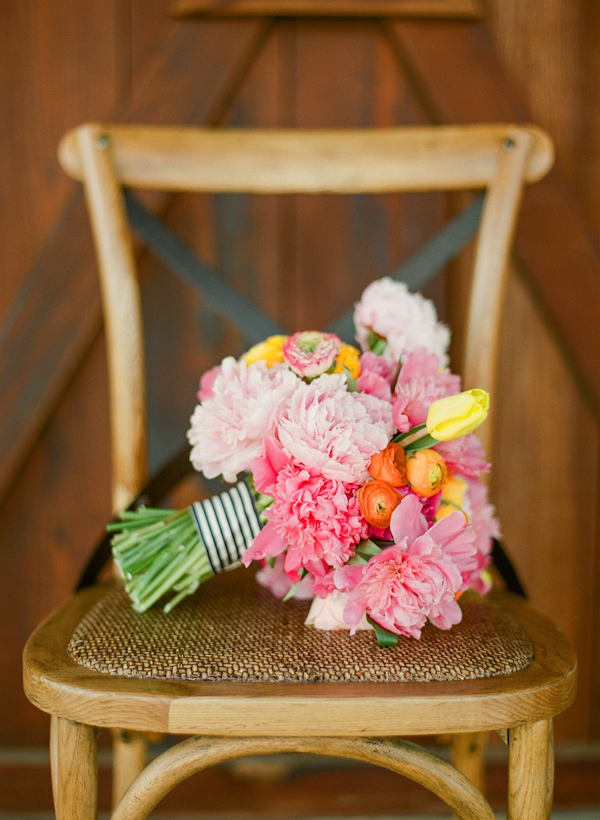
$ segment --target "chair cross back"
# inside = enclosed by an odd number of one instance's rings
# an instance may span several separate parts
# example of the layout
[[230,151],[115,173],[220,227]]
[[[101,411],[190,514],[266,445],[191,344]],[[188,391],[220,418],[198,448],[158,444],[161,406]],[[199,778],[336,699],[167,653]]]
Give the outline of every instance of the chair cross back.
[[533,127],[493,125],[453,127],[411,127],[370,130],[236,130],[90,124],[69,133],[61,143],[59,154],[64,170],[84,184],[98,254],[107,333],[111,395],[113,450],[113,497],[115,512],[127,506],[136,496],[147,478],[145,401],[142,321],[134,257],[121,186],[178,191],[265,193],[339,193],[486,189],[486,197],[480,224],[467,322],[463,376],[465,385],[491,390],[496,366],[500,320],[508,257],[523,186],[544,176],[553,161],[552,145],[545,133]]
[[[24,678],[27,697],[52,716],[51,751],[54,796],[58,820],[97,820],[97,767],[96,726],[127,731],[140,742],[117,744],[114,820],[145,818],[175,783],[210,764],[246,755],[296,751],[338,755],[379,764],[419,781],[440,796],[462,820],[493,820],[493,812],[478,787],[480,758],[470,750],[482,731],[496,730],[509,739],[509,819],[548,820],[552,789],[552,717],[573,702],[577,663],[566,638],[525,602],[502,592],[494,598],[531,640],[533,661],[509,674],[462,680],[380,683],[366,681],[309,683],[186,679],[174,681],[102,673],[78,664],[66,649],[76,629],[116,591],[92,587],[80,592],[36,630],[24,651]],[[144,485],[147,471],[144,361],[140,299],[133,251],[122,188],[136,186],[177,191],[272,193],[338,193],[484,189],[485,197],[474,260],[471,294],[467,315],[464,379],[466,386],[492,388],[497,356],[501,306],[511,243],[524,185],[543,177],[553,162],[551,140],[537,128],[511,125],[313,131],[287,130],[232,130],[87,124],[67,134],[59,150],[64,169],[84,184],[99,261],[108,348],[113,453],[113,505],[117,512],[128,505]],[[456,733],[454,760],[457,768],[398,736]],[[141,733],[158,731],[191,735],[143,769]],[[210,583],[228,584],[227,572]]]

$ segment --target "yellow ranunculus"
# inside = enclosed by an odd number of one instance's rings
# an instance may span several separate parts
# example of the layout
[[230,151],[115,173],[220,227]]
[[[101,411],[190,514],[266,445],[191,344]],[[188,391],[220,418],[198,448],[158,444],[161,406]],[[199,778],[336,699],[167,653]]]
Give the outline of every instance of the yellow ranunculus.
[[458,476],[450,475],[444,484],[442,490],[442,499],[459,507],[462,507],[464,494],[467,488],[466,481],[459,477]]
[[242,357],[247,365],[262,360],[264,360],[269,368],[276,363],[284,361],[282,351],[282,347],[287,337],[284,335],[274,335],[255,345],[246,352]]
[[438,441],[446,441],[461,437],[471,432],[479,426],[486,418],[489,406],[489,396],[487,392],[477,389],[473,389],[459,394],[436,400],[430,405],[426,423],[427,432]]
[[338,355],[335,368],[333,372],[336,373],[342,373],[344,365],[350,372],[353,378],[357,379],[360,374],[360,366],[359,361],[360,351],[354,347],[345,343],[342,343],[341,350]]
[[467,487],[466,483],[462,478],[455,476],[449,476],[442,487],[442,493],[440,505],[435,515],[435,521],[440,520],[456,510],[462,512],[468,524],[468,516],[462,508],[463,501],[463,497]]

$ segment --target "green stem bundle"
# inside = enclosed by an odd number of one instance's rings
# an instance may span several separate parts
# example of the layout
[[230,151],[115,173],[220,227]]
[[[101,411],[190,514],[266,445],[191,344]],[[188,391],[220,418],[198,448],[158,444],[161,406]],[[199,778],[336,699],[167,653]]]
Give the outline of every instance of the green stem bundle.
[[186,596],[193,593],[205,580],[213,574],[204,545],[199,537],[189,509],[178,511],[142,507],[133,511],[125,511],[119,516],[119,521],[109,525],[107,529],[115,534],[111,541],[113,557],[125,581],[125,588],[135,611],[143,613],[168,593],[175,593],[164,606],[164,611],[169,612]]

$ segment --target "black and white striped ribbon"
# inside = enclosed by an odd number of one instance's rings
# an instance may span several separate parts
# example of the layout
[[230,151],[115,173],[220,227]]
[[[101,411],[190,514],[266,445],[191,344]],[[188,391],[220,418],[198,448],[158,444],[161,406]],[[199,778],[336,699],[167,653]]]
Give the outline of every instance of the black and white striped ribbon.
[[243,553],[252,543],[262,526],[252,491],[245,481],[241,481],[226,491],[191,505],[190,511],[199,536],[207,551],[207,555],[212,569],[215,574],[240,563]]

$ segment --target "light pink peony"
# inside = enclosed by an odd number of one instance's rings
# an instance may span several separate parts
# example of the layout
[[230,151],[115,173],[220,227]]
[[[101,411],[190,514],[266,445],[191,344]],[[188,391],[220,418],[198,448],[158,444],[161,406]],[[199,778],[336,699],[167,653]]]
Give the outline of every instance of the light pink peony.
[[462,437],[437,444],[436,449],[442,454],[447,467],[450,472],[473,477],[489,472],[491,465],[485,459],[485,454],[483,446],[479,439],[472,433]]
[[[337,590],[334,590],[323,598],[317,596],[314,598],[305,621],[305,625],[328,631],[337,630],[348,630],[348,626],[344,620],[343,613],[348,599],[348,595]],[[368,623],[365,615],[356,626],[356,630],[371,629],[372,631],[372,626]]]
[[482,576],[482,571],[488,567],[491,561],[492,538],[501,539],[500,526],[495,514],[494,506],[488,501],[488,490],[483,481],[467,476],[462,476],[467,484],[465,510],[469,518],[470,526],[475,535],[474,545],[477,551],[476,555],[477,565],[471,574],[469,580],[469,586],[479,594],[487,594],[491,587],[491,581]]
[[463,585],[463,572],[475,564],[473,543],[474,536],[466,529],[464,516],[460,512],[452,513],[429,529],[418,499],[408,494],[392,514],[391,530],[396,543],[370,559],[367,565],[345,566],[334,573],[336,588],[349,593],[348,602],[343,617],[353,631],[365,613],[386,629],[397,634],[419,638],[424,624],[428,618],[439,628],[446,629],[461,620],[462,613],[454,597]]
[[284,360],[294,372],[302,378],[312,379],[325,373],[331,369],[341,349],[341,341],[337,335],[318,331],[301,331],[288,337],[283,345],[282,350]]
[[[283,556],[278,556],[272,568],[266,561],[255,576],[258,583],[267,589],[277,598],[283,598],[290,590],[294,584],[285,571],[284,566],[284,560]],[[308,573],[302,580],[299,585],[292,598],[299,600],[309,600],[313,598],[314,594],[311,589],[312,581],[312,576]]]
[[459,393],[461,389],[460,377],[441,367],[439,358],[434,354],[429,353],[422,347],[405,356],[398,378],[393,398],[393,419],[399,431],[405,432],[412,427],[426,422],[429,405],[435,400]]
[[[356,485],[348,485],[343,482],[324,478],[315,471],[300,467],[290,462],[278,472],[274,486],[270,487],[274,502],[265,512],[268,522],[245,553],[243,559],[246,566],[254,559],[278,555],[286,549],[285,570],[293,581],[298,581],[301,568],[318,572],[319,562],[323,562],[329,567],[341,567],[352,555],[356,544],[366,535],[367,525],[360,513],[356,496]],[[255,459],[252,464],[255,470],[261,459]]]
[[213,395],[213,386],[216,379],[221,372],[221,365],[216,365],[208,370],[201,376],[199,388],[197,395],[198,402],[203,402],[212,397]]
[[283,364],[268,367],[262,360],[248,365],[229,357],[223,360],[220,372],[212,383],[212,396],[196,407],[191,418],[188,440],[192,446],[190,458],[195,468],[203,473],[208,478],[214,478],[222,474],[226,481],[234,482],[238,473],[248,468],[252,459],[261,454],[265,437],[273,433],[280,409],[289,399],[300,382],[298,378]]
[[283,409],[276,423],[276,437],[286,452],[297,463],[315,471],[326,478],[352,483],[363,483],[368,477],[367,468],[372,455],[384,448],[395,431],[390,403],[366,394],[347,391],[346,377],[342,374],[320,376],[309,384],[300,382],[290,400]]
[[387,341],[387,348],[383,355],[390,361],[396,362],[408,353],[423,346],[430,353],[434,353],[443,365],[447,365],[447,352],[450,336],[448,328],[438,321],[436,311],[432,302],[417,293],[411,294],[404,283],[394,281],[389,277],[385,277],[370,284],[365,290],[355,307],[354,320],[357,340],[364,351],[369,350],[369,330]]
[[371,352],[365,352],[359,357],[360,371],[360,375],[356,381],[358,389],[362,392],[372,395],[384,400],[391,401],[391,384],[395,371],[395,367],[382,356],[377,355]]

